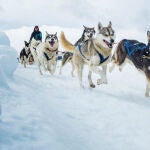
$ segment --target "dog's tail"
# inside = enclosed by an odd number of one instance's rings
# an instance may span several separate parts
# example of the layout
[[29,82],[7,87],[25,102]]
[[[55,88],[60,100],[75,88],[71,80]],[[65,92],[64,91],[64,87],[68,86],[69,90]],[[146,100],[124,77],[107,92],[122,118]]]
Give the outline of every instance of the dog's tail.
[[75,46],[67,40],[64,34],[64,32],[61,32],[60,37],[60,41],[62,45],[65,49],[69,51],[73,51],[75,48]]
[[125,39],[121,41],[120,41],[115,52],[112,57],[112,59],[116,64],[121,65],[123,64],[127,55],[126,49],[125,46]]
[[70,52],[66,52],[63,57],[62,62],[62,66],[64,66],[68,61],[72,59],[73,55],[74,54]]

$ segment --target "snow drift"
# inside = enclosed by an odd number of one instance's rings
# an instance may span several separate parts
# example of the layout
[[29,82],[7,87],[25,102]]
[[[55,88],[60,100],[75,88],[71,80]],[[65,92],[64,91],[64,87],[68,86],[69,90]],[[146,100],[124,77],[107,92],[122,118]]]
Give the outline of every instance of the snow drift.
[[8,37],[4,32],[0,32],[0,86],[7,86],[7,78],[11,78],[13,74],[14,70],[15,71],[17,67],[17,53],[15,49],[11,47],[10,46],[10,41]]

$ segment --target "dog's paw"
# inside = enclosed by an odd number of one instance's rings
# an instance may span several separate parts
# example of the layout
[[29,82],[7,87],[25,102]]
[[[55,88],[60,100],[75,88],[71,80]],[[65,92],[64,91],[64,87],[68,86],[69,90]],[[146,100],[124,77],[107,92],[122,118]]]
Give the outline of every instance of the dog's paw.
[[96,86],[93,84],[90,85],[91,88],[95,88]]
[[107,80],[98,79],[97,81],[97,85],[103,84],[107,84],[108,83]]

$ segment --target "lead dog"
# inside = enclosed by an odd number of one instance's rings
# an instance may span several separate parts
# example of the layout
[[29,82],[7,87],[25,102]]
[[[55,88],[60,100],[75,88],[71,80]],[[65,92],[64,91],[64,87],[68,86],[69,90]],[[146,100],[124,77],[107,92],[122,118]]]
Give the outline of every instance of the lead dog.
[[[98,32],[95,38],[92,38],[75,46],[68,41],[65,36],[63,32],[61,33],[60,40],[64,48],[73,52],[73,62],[77,71],[80,84],[81,87],[83,87],[82,80],[82,75],[84,64],[86,64],[87,63],[89,67],[89,72],[88,76],[90,87],[94,88],[95,86],[91,78],[92,72],[94,72],[102,77],[100,78],[102,79],[98,79],[98,84],[107,83],[107,79],[106,74],[107,64],[109,61],[111,55],[112,45],[114,42],[115,38],[115,34],[113,28],[112,30],[112,26],[111,21],[107,27],[103,27],[101,23],[98,24]],[[102,71],[100,68],[97,67],[101,66],[102,67]]]
[[125,39],[121,41],[120,42],[116,50],[113,55],[112,60],[112,65],[109,69],[110,72],[112,72],[115,66],[115,65],[119,66],[119,70],[121,71],[123,67],[126,63],[127,62],[134,65],[137,69],[145,74],[147,81],[146,89],[145,94],[146,98],[147,97],[149,96],[150,88],[150,33],[148,30],[147,35],[148,41],[148,45],[146,45],[143,43],[139,42],[135,40],[129,40]]

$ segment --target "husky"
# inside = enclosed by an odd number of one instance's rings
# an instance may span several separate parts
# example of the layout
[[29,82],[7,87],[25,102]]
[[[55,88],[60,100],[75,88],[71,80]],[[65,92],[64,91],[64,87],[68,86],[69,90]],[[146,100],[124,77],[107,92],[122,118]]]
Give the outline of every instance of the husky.
[[30,64],[33,64],[34,60],[30,50],[30,44],[28,42],[24,41],[25,47],[21,50],[20,54],[20,58],[21,64],[23,64],[26,69],[26,65],[28,64],[32,65]]
[[[110,21],[109,24],[107,27],[103,27],[101,23],[98,24],[98,32],[95,38],[91,38],[81,43],[76,46],[70,43],[66,38],[64,34],[64,32],[61,32],[60,38],[60,42],[61,42],[63,47],[67,50],[73,51],[73,56],[72,60],[78,75],[79,81],[81,87],[84,87],[82,83],[82,75],[84,64],[86,64],[87,63],[89,67],[89,71],[88,78],[90,87],[95,88],[95,84],[93,82],[91,77],[92,73],[93,72],[101,76],[101,77],[102,78],[97,80],[97,84],[107,84],[106,69],[107,71],[107,64],[110,60],[112,49],[115,38],[115,33],[112,27],[112,25]],[[99,67],[100,65],[102,68],[101,70]]]
[[32,45],[31,47],[31,51],[34,57],[35,61],[35,62],[37,65],[39,69],[39,71],[41,75],[43,74],[41,70],[41,65],[46,72],[47,70],[52,74],[54,74],[55,71],[58,58],[58,50],[59,44],[57,34],[58,33],[54,34],[50,34],[46,32],[45,42],[41,43],[38,42],[38,41],[31,44]]
[[112,57],[112,65],[109,69],[110,72],[112,72],[115,67],[115,65],[119,66],[119,70],[122,71],[123,68],[126,63],[132,64],[133,65],[141,72],[145,74],[147,81],[146,89],[145,94],[146,97],[149,97],[150,87],[150,31],[147,31],[147,35],[148,43],[147,45],[136,40],[132,40],[124,39],[121,41],[119,43],[116,50],[115,51]]
[[[92,27],[87,27],[83,25],[84,29],[81,37],[74,45],[76,46],[81,43],[86,41],[91,38],[93,38],[95,34],[95,30],[94,27],[90,28]],[[71,52],[66,51],[63,56],[62,59],[61,67],[60,68],[60,72],[59,72],[61,75],[62,69],[65,65],[66,64],[69,62],[70,62],[72,66],[72,71],[71,72],[72,78],[74,76],[74,72],[75,68],[73,64],[72,57],[73,59],[73,53]]]

